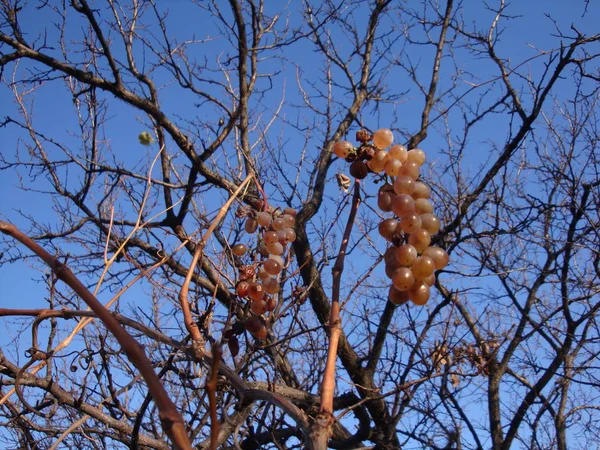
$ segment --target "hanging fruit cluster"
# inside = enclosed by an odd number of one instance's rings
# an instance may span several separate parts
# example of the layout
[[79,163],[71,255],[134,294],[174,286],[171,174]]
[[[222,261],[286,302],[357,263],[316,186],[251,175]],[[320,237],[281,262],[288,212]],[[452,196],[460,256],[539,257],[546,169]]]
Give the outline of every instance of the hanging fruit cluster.
[[296,240],[295,225],[296,210],[292,208],[281,210],[259,212],[254,210],[244,209],[239,215],[246,218],[244,225],[245,232],[252,235],[258,231],[257,245],[254,252],[249,252],[247,246],[241,243],[236,244],[230,249],[234,255],[243,258],[248,254],[254,257],[254,263],[240,266],[236,293],[239,297],[248,300],[250,315],[245,322],[245,327],[255,338],[264,339],[267,335],[267,323],[264,316],[275,309],[277,302],[274,296],[279,292],[280,288],[279,276],[285,265],[285,260],[288,244]]
[[350,174],[356,178],[363,179],[368,173],[385,174],[386,182],[379,190],[377,204],[383,212],[392,212],[394,216],[383,220],[379,226],[379,233],[391,244],[384,254],[385,272],[392,282],[389,292],[389,299],[393,304],[400,305],[410,300],[416,305],[425,305],[430,298],[430,287],[435,281],[435,271],[443,268],[450,262],[447,252],[438,246],[430,246],[432,235],[440,230],[440,221],[433,213],[433,206],[430,200],[431,188],[420,179],[420,169],[426,158],[425,152],[420,149],[407,150],[405,146],[397,144],[393,145],[393,133],[388,129],[383,128],[372,134],[362,130],[357,133],[356,138],[361,144],[356,148],[350,141],[338,141],[333,148],[335,155],[351,163]]

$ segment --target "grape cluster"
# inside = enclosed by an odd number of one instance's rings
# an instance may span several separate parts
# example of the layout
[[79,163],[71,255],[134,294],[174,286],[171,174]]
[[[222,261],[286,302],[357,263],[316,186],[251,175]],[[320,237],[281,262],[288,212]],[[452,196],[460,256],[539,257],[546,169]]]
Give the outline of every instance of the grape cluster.
[[395,216],[383,220],[379,225],[379,234],[391,244],[384,253],[385,273],[392,282],[389,292],[389,300],[396,305],[401,305],[410,300],[417,305],[425,305],[430,298],[430,287],[435,281],[435,271],[443,268],[450,262],[447,252],[440,247],[430,246],[431,238],[440,228],[440,221],[433,213],[433,205],[430,200],[431,188],[420,179],[420,169],[426,158],[425,152],[420,149],[407,150],[405,146],[397,144],[393,146],[393,135],[390,129],[380,129],[372,135],[364,131],[357,132],[357,140],[362,143],[357,149],[349,141],[338,141],[334,146],[333,151],[337,156],[352,162],[350,169],[351,174],[357,178],[364,178],[368,172],[383,173],[391,178],[379,189],[377,205],[384,212],[392,212]]
[[[246,218],[243,229],[251,235],[259,231],[255,255],[259,258],[252,264],[244,265],[239,268],[239,280],[236,286],[236,295],[249,301],[249,309],[252,314],[245,322],[245,327],[255,338],[264,339],[267,334],[267,326],[263,316],[268,312],[272,312],[278,304],[273,296],[279,292],[280,288],[278,277],[285,264],[284,259],[288,244],[296,240],[295,225],[296,210],[292,208],[287,208],[282,211],[276,210],[272,212],[266,211],[259,212],[252,210],[245,211]],[[248,247],[241,243],[232,246],[231,251],[235,256],[244,257],[248,251]]]

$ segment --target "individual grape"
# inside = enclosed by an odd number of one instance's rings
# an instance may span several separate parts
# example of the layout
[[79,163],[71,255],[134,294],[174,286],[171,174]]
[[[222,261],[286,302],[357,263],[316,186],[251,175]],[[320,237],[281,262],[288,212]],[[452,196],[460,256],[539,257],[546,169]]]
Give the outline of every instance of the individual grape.
[[416,181],[419,176],[420,172],[419,166],[414,162],[408,162],[407,160],[407,162],[403,164],[398,173],[399,176],[406,176]]
[[379,188],[378,193],[379,194],[386,192],[384,193],[393,193],[393,185],[389,183],[385,183]]
[[263,286],[260,283],[256,282],[252,282],[254,283],[249,283],[248,292],[248,296],[254,300],[258,300],[262,299],[264,292]]
[[267,249],[267,247],[264,241],[262,242],[260,242],[258,248],[259,253],[263,256],[268,257],[269,253]]
[[423,255],[430,257],[433,261],[436,271],[444,268],[448,265],[449,261],[449,256],[447,252],[443,249],[436,246],[432,246],[427,248],[423,251]]
[[393,197],[392,193],[386,192],[380,192],[378,196],[378,200],[377,202],[379,209],[380,209],[385,212],[390,212],[392,209],[392,201]]
[[417,258],[418,254],[417,250],[411,244],[405,244],[395,249],[395,258],[399,265],[406,267],[410,267],[416,258]]
[[391,147],[388,152],[388,158],[399,160],[403,165],[407,160],[407,151],[405,146],[397,144]]
[[276,261],[283,267],[284,267],[284,261],[282,257],[278,255],[272,254],[268,257],[268,259],[272,259]]
[[276,243],[269,244],[265,247],[270,255],[281,255],[284,253],[284,249],[283,245],[279,242],[274,242]]
[[358,160],[353,162],[350,166],[349,171],[350,171],[350,175],[356,178],[357,179],[363,179],[367,176],[368,172],[368,170],[367,165],[362,161]]
[[435,278],[435,273],[432,273],[432,274],[423,280],[427,285],[431,286],[435,284],[436,276]]
[[415,214],[409,214],[402,218],[400,223],[400,227],[404,233],[409,234],[414,232],[421,228],[422,223],[420,215]]
[[297,236],[295,231],[291,228],[283,228],[285,229],[281,231],[283,231],[286,233],[288,242],[293,242],[295,241]]
[[252,234],[256,231],[258,227],[258,223],[257,222],[254,218],[250,217],[248,217],[245,222],[244,228],[247,233]]
[[393,159],[388,159],[385,164],[384,169],[386,174],[392,177],[397,176],[400,170],[401,170],[402,164],[399,160]]
[[428,247],[431,241],[431,237],[428,231],[427,231],[422,228],[415,232],[410,234],[408,238],[408,243],[415,247],[418,252],[422,252]]
[[415,211],[419,214],[429,214],[433,212],[433,205],[429,200],[421,198],[420,198],[416,200],[415,201]]
[[416,163],[420,166],[422,166],[426,160],[426,156],[424,151],[420,149],[413,149],[407,152],[407,161],[411,161]]
[[249,283],[245,281],[240,281],[236,286],[236,294],[241,297],[245,297],[248,295],[248,291]]
[[401,291],[405,291],[409,290],[414,283],[415,279],[411,269],[404,267],[400,267],[394,271],[392,278],[392,283],[397,289]]
[[272,215],[268,212],[264,211],[257,214],[257,218],[256,219],[259,225],[262,226],[266,227],[271,225],[272,219]]
[[422,224],[422,228],[426,229],[430,234],[434,234],[438,232],[440,228],[441,224],[439,219],[434,215],[429,213],[427,214],[422,214],[421,217]]
[[396,247],[392,245],[388,247],[384,253],[383,257],[386,264],[388,264],[396,259],[395,255]]
[[281,218],[283,220],[285,228],[286,227],[291,228],[295,226],[295,224],[296,220],[295,220],[294,216],[289,215],[287,214],[283,214]]
[[297,212],[296,209],[290,207],[286,207],[283,211],[283,214],[286,215],[290,215],[295,218],[297,216]]
[[414,213],[415,207],[415,201],[410,195],[406,194],[399,194],[393,198],[392,203],[392,210],[397,216],[401,218]]
[[426,282],[422,281],[415,281],[415,282],[408,292],[409,297],[412,302],[416,305],[422,306],[426,304],[430,297],[430,287]]
[[263,288],[266,293],[271,294],[275,294],[280,291],[280,286],[278,282],[275,278],[271,277],[263,281]]
[[384,170],[387,159],[387,152],[382,150],[377,150],[373,156],[367,163],[368,168],[375,173],[379,173]]
[[435,269],[434,261],[430,257],[426,256],[421,256],[416,258],[411,267],[415,279],[423,281],[433,273]]
[[384,270],[387,277],[391,280],[395,271],[400,267],[396,264],[386,264]]
[[343,159],[347,158],[351,151],[352,151],[353,147],[352,143],[348,141],[343,140],[335,143],[333,149],[334,154],[340,158],[344,158]]
[[265,296],[264,298],[266,302],[267,306],[267,310],[268,312],[272,312],[276,307],[277,305],[277,301],[271,296]]
[[286,226],[284,221],[283,218],[279,217],[279,218],[274,219],[271,224],[273,230],[277,231],[282,230]]
[[250,308],[251,312],[258,316],[259,316],[265,313],[267,309],[267,303],[261,298],[262,299],[258,300],[253,299],[250,304]]
[[236,256],[241,256],[245,254],[247,250],[247,246],[243,244],[240,243],[235,245],[231,248],[232,253]]
[[262,267],[259,267],[257,272],[257,276],[260,280],[264,280],[270,277],[269,273]]
[[415,182],[412,178],[405,176],[398,176],[394,182],[393,189],[396,194],[406,194],[411,195],[415,189]]
[[260,317],[254,316],[249,317],[245,322],[245,327],[250,333],[254,335],[256,333],[262,328],[264,327],[264,325]]
[[393,141],[393,135],[392,131],[386,128],[383,128],[376,131],[373,135],[373,142],[377,147],[381,149],[389,147]]
[[409,301],[408,293],[405,291],[401,291],[397,289],[394,285],[391,285],[389,289],[388,298],[391,303],[397,306],[402,305]]
[[382,221],[379,225],[379,231],[380,235],[386,239],[386,240],[391,241],[395,233],[397,232],[399,223],[398,221],[394,219],[389,218]]
[[266,259],[263,264],[263,267],[266,273],[270,275],[276,275],[280,273],[282,269],[282,265],[277,261],[273,259]]
[[415,184],[415,188],[413,192],[412,191],[412,196],[415,200],[420,198],[427,199],[430,197],[431,191],[430,187],[421,181],[416,181]]
[[260,329],[260,330],[255,333],[252,333],[255,338],[258,339],[263,340],[261,339],[266,339],[268,332],[267,328],[263,325]]
[[274,231],[270,230],[270,231],[265,232],[263,236],[264,243],[267,245],[272,244],[276,242],[278,242],[279,237],[276,231]]

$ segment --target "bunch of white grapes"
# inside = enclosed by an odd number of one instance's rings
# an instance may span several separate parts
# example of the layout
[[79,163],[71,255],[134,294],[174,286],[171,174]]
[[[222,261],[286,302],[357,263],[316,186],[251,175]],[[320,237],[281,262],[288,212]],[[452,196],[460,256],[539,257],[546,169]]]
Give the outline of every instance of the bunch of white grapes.
[[365,178],[368,173],[384,173],[389,176],[388,180],[379,190],[377,204],[383,212],[392,212],[393,216],[382,221],[379,226],[379,232],[390,244],[384,254],[385,272],[392,282],[389,292],[389,300],[396,305],[404,304],[409,300],[418,305],[425,305],[430,297],[430,288],[435,282],[435,271],[445,268],[449,261],[449,256],[445,250],[436,246],[430,246],[431,236],[438,232],[441,226],[440,221],[433,213],[433,205],[430,200],[431,188],[420,179],[420,169],[426,158],[425,152],[420,149],[407,150],[405,146],[397,144],[393,146],[393,135],[391,130],[383,128],[371,135],[364,131],[357,132],[357,138],[361,143],[357,148],[350,141],[338,141],[334,146],[333,150],[336,156],[351,161],[350,173],[357,178]]
[[[248,234],[253,234],[259,231],[256,249],[261,258],[251,265],[245,265],[240,268],[239,280],[236,286],[236,292],[239,297],[249,300],[249,309],[252,314],[245,322],[246,329],[254,336],[259,339],[264,339],[267,334],[267,327],[263,315],[275,309],[277,302],[273,296],[279,292],[280,288],[279,275],[285,265],[284,258],[289,243],[296,241],[295,224],[296,210],[292,208],[287,208],[282,211],[277,210],[273,212],[265,211],[260,212],[254,211],[249,211],[243,228]],[[244,257],[248,251],[248,247],[242,243],[238,243],[231,248],[232,253],[239,257]]]

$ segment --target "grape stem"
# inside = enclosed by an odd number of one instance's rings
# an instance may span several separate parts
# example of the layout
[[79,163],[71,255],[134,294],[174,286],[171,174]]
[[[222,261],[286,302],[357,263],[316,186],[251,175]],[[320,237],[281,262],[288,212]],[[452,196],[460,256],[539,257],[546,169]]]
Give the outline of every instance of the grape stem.
[[326,364],[321,389],[321,405],[319,414],[313,425],[311,432],[316,449],[326,449],[328,440],[331,433],[334,421],[333,412],[333,402],[335,387],[335,369],[338,345],[342,328],[340,313],[340,287],[346,253],[350,237],[360,202],[360,179],[355,179],[351,209],[344,232],[339,252],[332,270],[332,301],[329,324],[329,344]]

